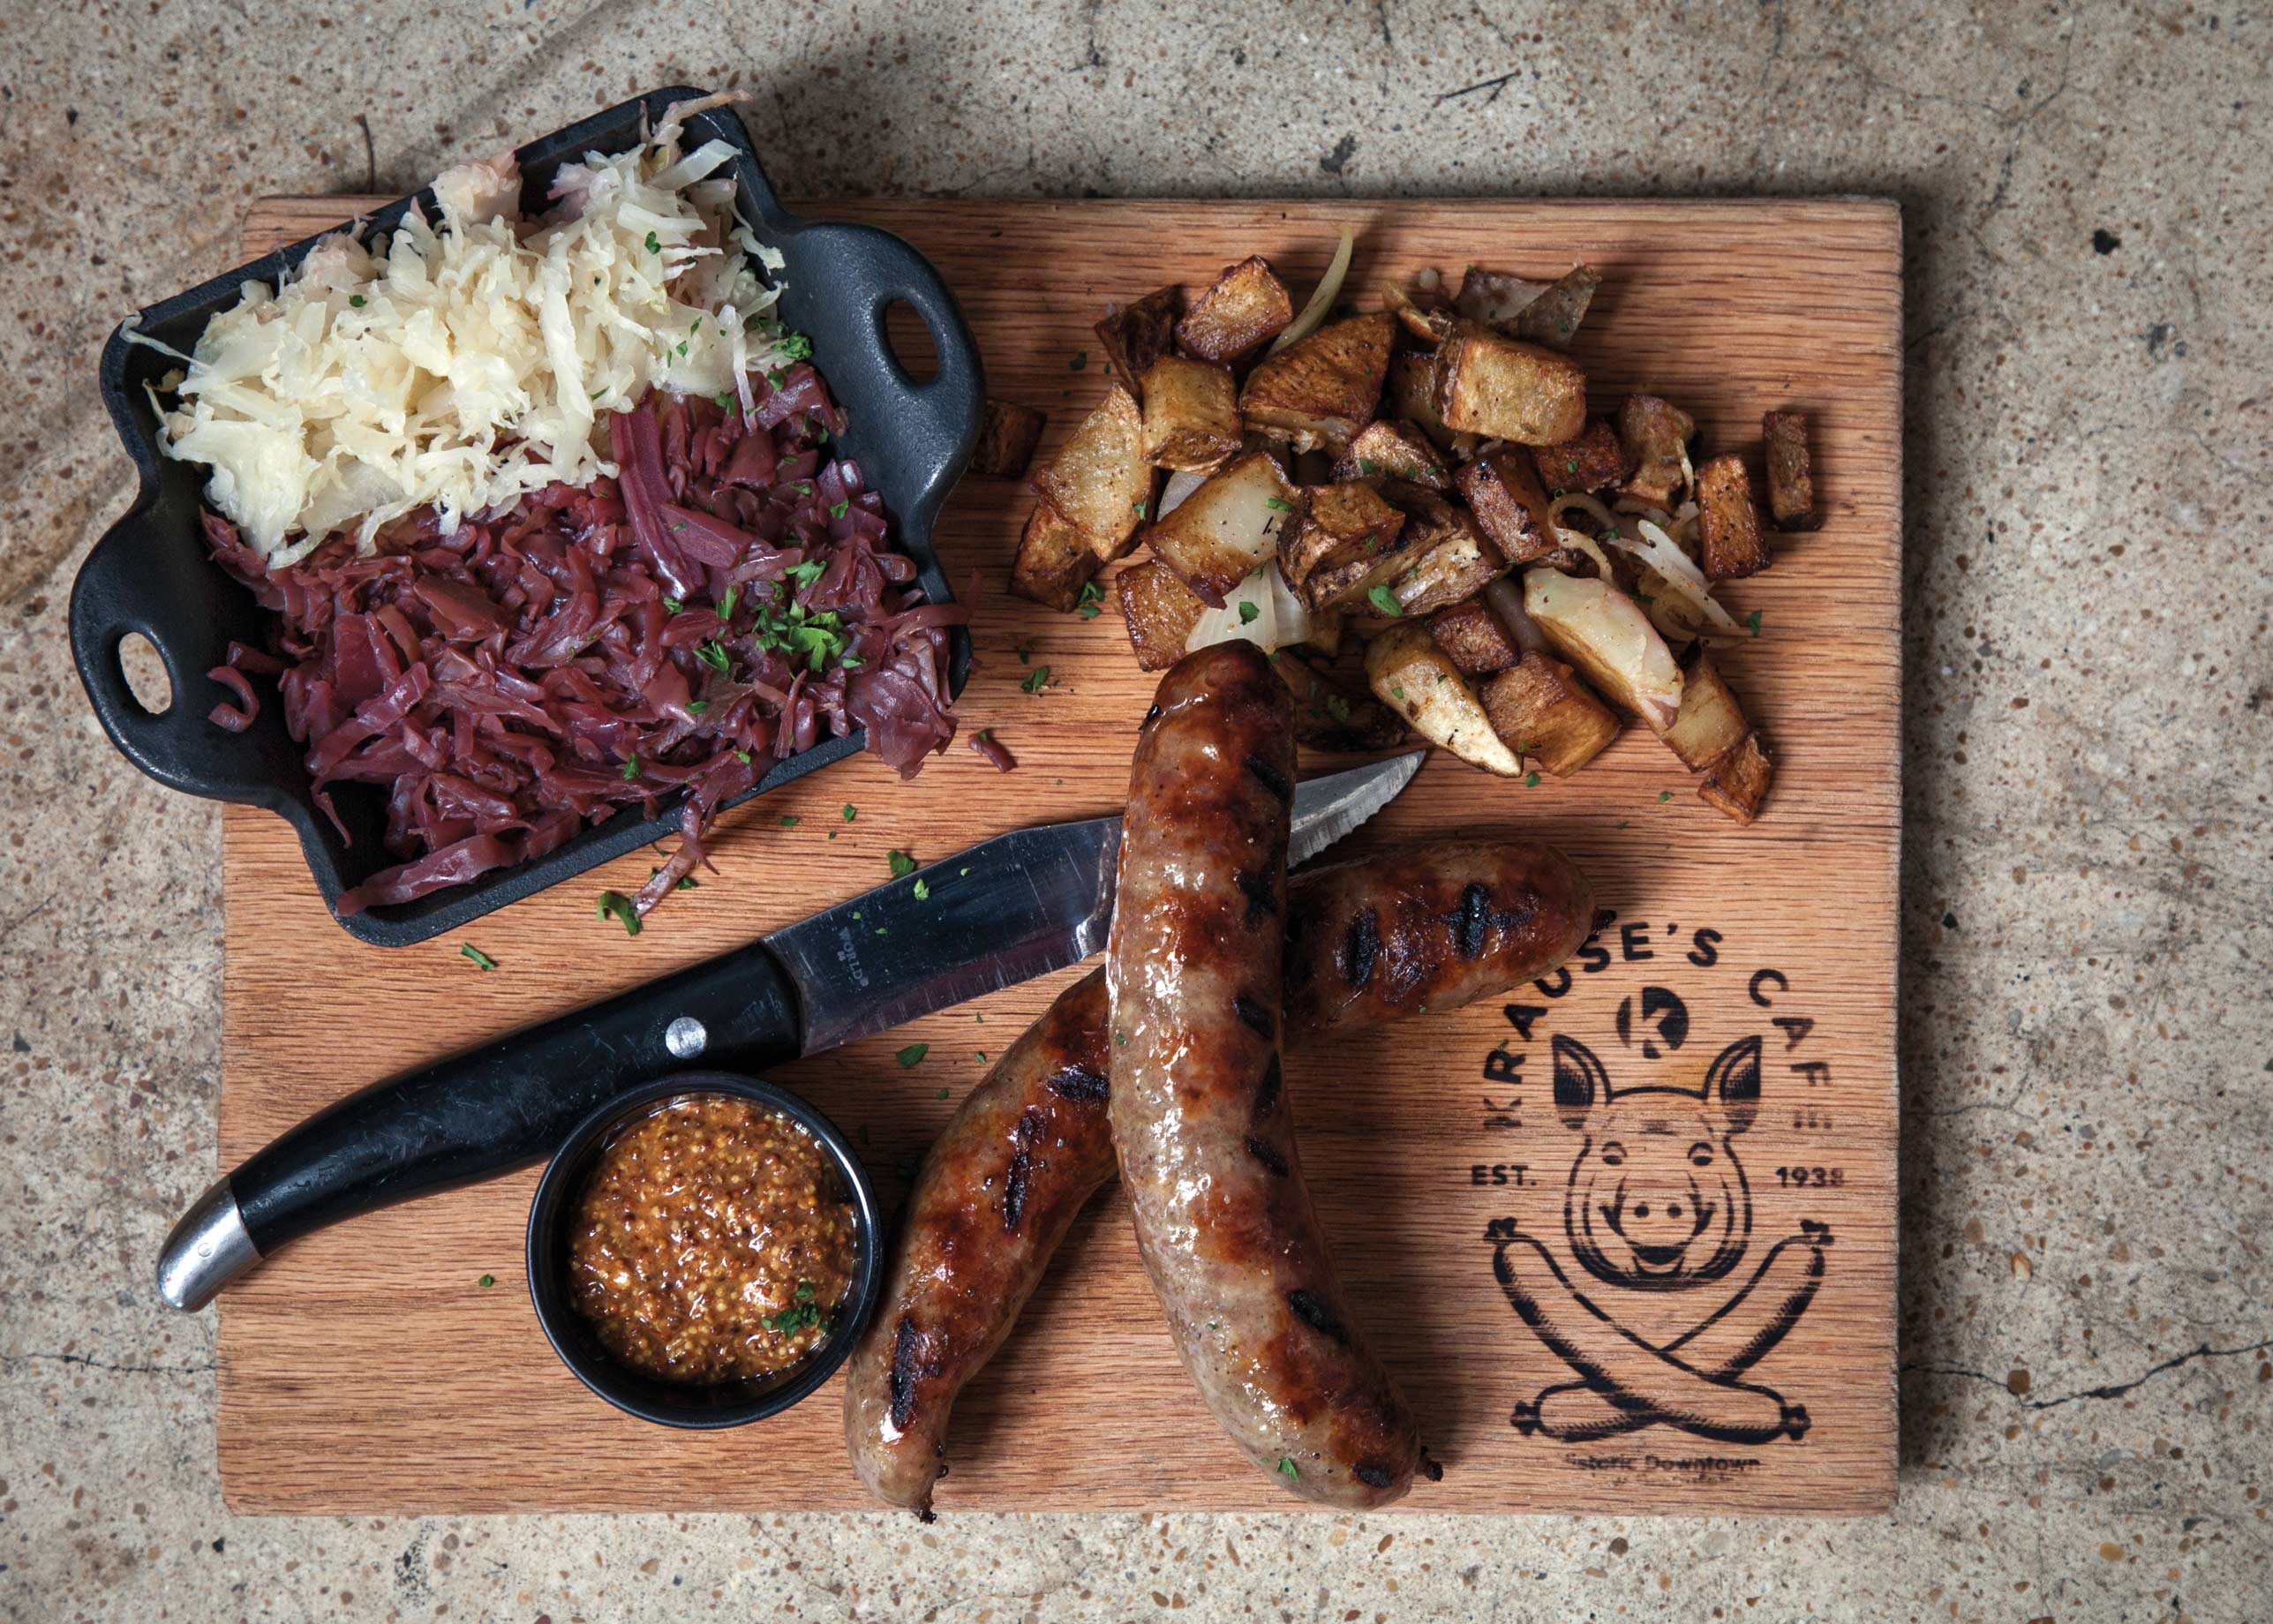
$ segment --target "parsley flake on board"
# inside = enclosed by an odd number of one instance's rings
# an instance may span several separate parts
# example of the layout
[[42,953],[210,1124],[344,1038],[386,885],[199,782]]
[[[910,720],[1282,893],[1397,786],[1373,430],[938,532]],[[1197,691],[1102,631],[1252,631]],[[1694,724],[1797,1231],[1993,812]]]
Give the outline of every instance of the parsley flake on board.
[[802,820],[795,815],[783,815],[779,820],[780,826],[786,829],[796,827]]
[[621,923],[628,936],[637,936],[643,927],[638,914],[630,900],[619,892],[610,890],[599,893],[596,917],[604,920],[613,917]]
[[[1076,613],[1083,620],[1095,619],[1101,612],[1103,598],[1103,589],[1094,581],[1084,583],[1077,599]],[[984,738],[983,729],[980,737]]]
[[1525,777],[1524,783],[1526,787],[1537,787],[1540,780],[1540,774],[1536,771],[1531,771]]
[[894,878],[903,877],[914,872],[917,866],[911,855],[903,850],[892,849],[888,852],[887,856],[890,871]]
[[919,1042],[910,1044],[898,1050],[895,1057],[902,1069],[912,1069],[922,1060],[928,1052],[929,1043]]
[[1749,629],[1751,635],[1757,638],[1760,634],[1762,614],[1761,611],[1755,609],[1747,615],[1742,622]]
[[1367,595],[1368,600],[1375,609],[1385,615],[1398,617],[1404,615],[1404,610],[1391,590],[1385,585],[1376,585],[1370,589]]
[[483,1289],[488,1289],[493,1287],[495,1283],[494,1275],[488,1274],[485,1274],[478,1278],[477,1284]]
[[1668,791],[1661,791],[1657,801],[1661,804],[1672,799],[1672,793]]
[[1035,668],[1020,684],[1021,689],[1028,695],[1036,695],[1048,685],[1050,671],[1050,667],[1045,665]]
[[497,961],[470,943],[462,944],[460,951],[462,955],[483,971],[493,971],[499,967]]
[[853,803],[847,803],[843,806],[841,814],[844,822],[848,823],[855,821],[857,815],[857,808]]

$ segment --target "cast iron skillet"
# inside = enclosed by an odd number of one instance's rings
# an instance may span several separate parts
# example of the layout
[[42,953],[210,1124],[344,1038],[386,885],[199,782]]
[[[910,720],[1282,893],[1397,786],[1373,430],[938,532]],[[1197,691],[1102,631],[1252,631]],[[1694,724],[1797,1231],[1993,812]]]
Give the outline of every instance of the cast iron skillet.
[[[176,363],[157,350],[126,341],[124,325],[102,352],[100,388],[140,481],[135,504],[89,553],[72,589],[71,628],[76,666],[106,733],[133,764],[171,789],[272,809],[293,824],[325,903],[397,859],[383,849],[384,791],[376,786],[337,785],[334,794],[352,845],[321,814],[271,685],[253,727],[234,735],[205,719],[222,691],[203,673],[223,662],[230,640],[267,647],[266,613],[209,558],[198,526],[203,467],[162,457],[147,392]],[[980,426],[983,384],[976,347],[952,296],[932,266],[900,238],[866,225],[797,218],[776,199],[743,127],[729,109],[713,109],[686,120],[688,150],[714,138],[731,143],[742,214],[786,259],[781,319],[812,339],[815,361],[850,420],[841,447],[882,498],[898,544],[913,558],[930,600],[952,598],[933,547],[932,523],[972,451]],[[402,905],[373,908],[340,922],[359,939],[390,947],[423,941],[669,833],[677,823],[676,796],[651,821],[623,811],[543,857]],[[540,210],[557,167],[589,151],[623,152],[674,102],[705,94],[674,86],[652,92],[517,149],[528,211]],[[274,282],[320,240],[312,237],[139,312],[140,332],[186,352],[211,315],[233,304],[247,281]],[[885,337],[884,312],[897,301],[910,304],[926,324],[939,361],[935,377],[919,385],[903,369]],[[169,707],[154,715],[134,697],[120,664],[121,640],[138,631],[157,647],[172,688]],[[741,801],[862,749],[858,730],[780,762]],[[433,211],[429,190],[377,210],[364,229],[383,237],[416,202]],[[960,692],[971,657],[967,631],[951,632],[949,691]]]

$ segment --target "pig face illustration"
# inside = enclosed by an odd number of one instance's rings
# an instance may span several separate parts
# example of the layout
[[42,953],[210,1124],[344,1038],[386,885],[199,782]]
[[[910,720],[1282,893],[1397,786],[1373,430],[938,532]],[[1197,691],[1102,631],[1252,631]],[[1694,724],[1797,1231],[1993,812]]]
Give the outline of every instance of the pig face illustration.
[[1613,1092],[1600,1061],[1581,1042],[1561,1034],[1553,1039],[1554,1104],[1565,1124],[1583,1136],[1566,1192],[1565,1227],[1574,1256],[1587,1271],[1607,1284],[1643,1290],[1676,1290],[1700,1285],[1727,1276],[1746,1251],[1752,1217],[1750,1191],[1732,1141],[1752,1123],[1759,1100],[1761,1042],[1757,1034],[1733,1043],[1712,1061],[1700,1091],[1649,1086]]

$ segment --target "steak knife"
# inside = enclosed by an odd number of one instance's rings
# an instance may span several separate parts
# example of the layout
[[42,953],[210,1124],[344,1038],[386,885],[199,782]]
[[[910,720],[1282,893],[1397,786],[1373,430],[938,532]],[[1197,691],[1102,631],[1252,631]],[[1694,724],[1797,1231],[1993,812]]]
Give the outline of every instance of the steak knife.
[[[169,1233],[157,1267],[159,1295],[173,1307],[193,1312],[285,1244],[313,1230],[386,1206],[501,1175],[548,1155],[580,1119],[625,1087],[684,1064],[750,1071],[838,1046],[1082,959],[1103,948],[1112,914],[1121,818],[1107,816],[1008,832],[729,951],[582,1009],[357,1092],[296,1126],[210,1186]],[[1412,779],[1425,749],[1301,783],[1293,804],[1291,861],[1306,861],[1374,816]]]

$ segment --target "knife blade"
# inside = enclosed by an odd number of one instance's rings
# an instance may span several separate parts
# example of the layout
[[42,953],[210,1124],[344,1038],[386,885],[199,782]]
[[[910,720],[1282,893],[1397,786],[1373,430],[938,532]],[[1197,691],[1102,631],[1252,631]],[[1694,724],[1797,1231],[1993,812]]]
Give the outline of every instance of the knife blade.
[[[802,1053],[810,1056],[1076,962],[1103,950],[1112,913],[1122,819],[1113,815],[1000,835],[761,938],[794,983],[802,1017]],[[1426,748],[1299,783],[1294,800],[1290,861],[1307,861],[1374,815],[1411,781]]]
[[[1087,957],[1103,947],[1111,912],[1121,821],[1107,817],[1005,834],[726,953],[358,1092],[291,1128],[209,1188],[169,1234],[158,1263],[162,1300],[193,1311],[290,1240],[381,1207],[496,1176],[551,1154],[576,1124],[632,1085],[695,1062],[752,1072],[800,1054],[812,1054]],[[1386,805],[1416,773],[1425,749],[1299,785],[1291,853],[1312,857]]]

